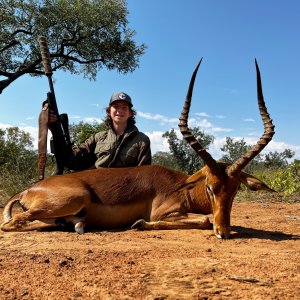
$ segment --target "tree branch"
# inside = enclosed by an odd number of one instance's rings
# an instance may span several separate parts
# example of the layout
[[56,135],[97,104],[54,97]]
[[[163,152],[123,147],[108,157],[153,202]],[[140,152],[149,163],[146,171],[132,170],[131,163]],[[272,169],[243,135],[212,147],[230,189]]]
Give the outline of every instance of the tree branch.
[[[67,60],[75,61],[76,62],[80,64],[86,64],[99,62],[103,62],[103,59],[102,58],[96,59],[86,60],[82,60],[78,58],[74,57],[70,55],[68,55],[64,54],[59,57],[64,58]],[[49,55],[52,57],[56,57],[56,55]]]
[[0,48],[0,52],[3,52],[12,47],[13,47],[18,44],[22,44],[21,43],[15,40],[11,41],[8,45],[4,46],[1,50]]
[[43,75],[44,73],[36,68],[37,65],[41,63],[41,58],[36,60],[33,63],[28,66],[23,68],[24,69],[19,69],[19,71],[12,73],[11,73],[0,71],[0,75],[8,77],[6,78],[8,79],[1,80],[0,83],[0,94],[2,93],[4,89],[8,86],[14,81],[20,77],[25,74],[31,73],[32,74]]
[[28,35],[32,35],[32,31],[31,31],[32,28],[29,29],[31,30],[20,29],[19,29],[15,31],[11,34],[13,36],[18,34],[19,33],[23,33]]

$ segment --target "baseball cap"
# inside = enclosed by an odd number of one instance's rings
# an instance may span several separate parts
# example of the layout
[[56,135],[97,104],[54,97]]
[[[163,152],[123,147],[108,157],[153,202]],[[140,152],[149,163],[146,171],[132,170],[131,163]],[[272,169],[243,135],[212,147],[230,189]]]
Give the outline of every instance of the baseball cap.
[[129,107],[132,107],[133,105],[131,99],[131,97],[127,94],[123,92],[117,92],[119,93],[114,93],[111,97],[109,104],[110,105],[114,104],[113,103],[113,102],[118,101],[124,101],[128,103]]

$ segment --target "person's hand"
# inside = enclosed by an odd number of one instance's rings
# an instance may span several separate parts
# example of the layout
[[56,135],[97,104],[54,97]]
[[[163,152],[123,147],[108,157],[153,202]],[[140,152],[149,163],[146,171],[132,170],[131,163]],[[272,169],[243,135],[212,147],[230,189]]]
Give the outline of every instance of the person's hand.
[[48,121],[49,125],[51,125],[57,121],[57,117],[54,113],[53,110],[49,110],[49,114]]

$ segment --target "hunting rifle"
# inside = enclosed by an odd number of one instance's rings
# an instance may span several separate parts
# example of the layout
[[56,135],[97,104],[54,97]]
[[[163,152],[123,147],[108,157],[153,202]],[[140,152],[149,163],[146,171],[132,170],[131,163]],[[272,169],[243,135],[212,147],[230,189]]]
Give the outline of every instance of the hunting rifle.
[[67,162],[69,153],[70,153],[72,144],[70,140],[68,118],[68,114],[59,114],[52,79],[52,71],[49,51],[45,37],[40,36],[38,40],[40,47],[43,65],[45,70],[45,74],[48,79],[50,90],[47,94],[47,100],[43,104],[43,108],[39,118],[39,141],[38,150],[39,154],[38,165],[39,180],[44,179],[44,173],[46,160],[47,144],[48,118],[49,110],[53,111],[57,118],[57,121],[50,124],[50,129],[52,133],[52,138],[50,142],[51,153],[55,154],[56,166],[56,171],[51,175],[58,175],[63,174],[64,168]]

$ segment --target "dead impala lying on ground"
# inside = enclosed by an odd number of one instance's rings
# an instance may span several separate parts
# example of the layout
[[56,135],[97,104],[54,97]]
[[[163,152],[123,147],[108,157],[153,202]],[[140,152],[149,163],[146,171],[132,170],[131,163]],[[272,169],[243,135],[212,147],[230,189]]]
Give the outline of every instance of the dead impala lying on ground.
[[[215,161],[211,156],[198,142],[188,129],[187,123],[194,82],[201,60],[192,76],[184,106],[181,114],[179,127],[185,139],[204,161],[207,165],[191,176],[159,166],[142,166],[123,169],[97,169],[51,177],[39,182],[26,190],[16,195],[9,201],[4,210],[4,222],[0,228],[4,231],[26,231],[51,227],[70,222],[75,225],[75,230],[80,233],[84,233],[84,226],[92,228],[114,228],[124,226],[141,229],[207,229],[212,227],[208,217],[202,215],[213,214],[213,227],[215,235],[219,238],[228,238],[230,234],[230,215],[233,200],[241,183],[245,184],[250,190],[260,190],[273,191],[262,182],[242,170],[255,156],[259,154],[272,138],[274,132],[274,128],[263,99],[260,74],[256,61],[258,101],[259,109],[264,125],[264,133],[256,145],[231,165]],[[24,209],[22,213],[12,215],[12,208],[16,202]]]

